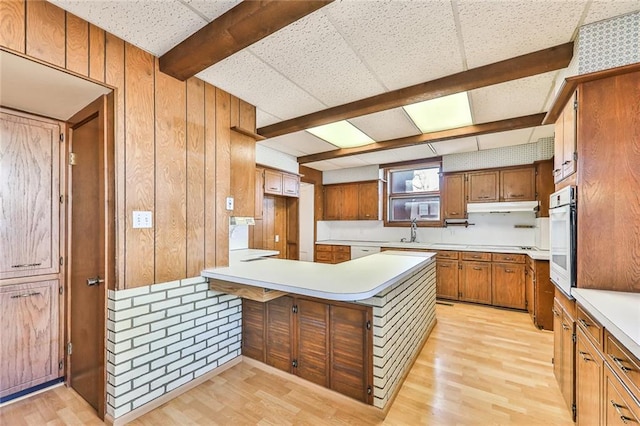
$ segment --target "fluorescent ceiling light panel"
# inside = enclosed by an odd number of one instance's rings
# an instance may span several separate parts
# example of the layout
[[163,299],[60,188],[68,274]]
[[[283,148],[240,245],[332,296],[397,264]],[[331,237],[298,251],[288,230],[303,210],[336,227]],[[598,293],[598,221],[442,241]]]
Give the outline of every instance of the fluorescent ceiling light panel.
[[375,141],[359,129],[346,120],[336,122],[307,129],[308,132],[340,148],[350,148],[374,143]]
[[455,94],[404,106],[405,110],[414,122],[423,133],[428,133],[443,130],[461,127],[473,124],[470,109],[467,92],[462,92]]

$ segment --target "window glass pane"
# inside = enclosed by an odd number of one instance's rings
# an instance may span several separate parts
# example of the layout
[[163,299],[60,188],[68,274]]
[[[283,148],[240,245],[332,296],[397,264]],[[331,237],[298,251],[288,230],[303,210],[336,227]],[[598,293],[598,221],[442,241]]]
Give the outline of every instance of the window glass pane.
[[420,221],[438,221],[440,218],[440,196],[423,196],[425,197],[405,198],[390,198],[389,215],[391,221],[409,221],[415,217]]
[[439,185],[440,179],[438,166],[433,168],[429,168],[412,170],[392,171],[390,176],[392,193],[405,193],[426,192],[439,191]]

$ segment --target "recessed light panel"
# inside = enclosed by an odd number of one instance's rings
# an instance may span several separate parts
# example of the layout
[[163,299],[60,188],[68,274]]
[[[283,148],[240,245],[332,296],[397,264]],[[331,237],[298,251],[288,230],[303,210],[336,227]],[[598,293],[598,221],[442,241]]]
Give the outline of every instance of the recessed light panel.
[[308,132],[340,148],[348,148],[366,145],[376,142],[373,139],[344,119],[343,121],[328,124],[307,129]]
[[403,107],[407,113],[422,132],[427,133],[471,125],[472,121],[467,92],[462,92],[451,95],[405,106]]

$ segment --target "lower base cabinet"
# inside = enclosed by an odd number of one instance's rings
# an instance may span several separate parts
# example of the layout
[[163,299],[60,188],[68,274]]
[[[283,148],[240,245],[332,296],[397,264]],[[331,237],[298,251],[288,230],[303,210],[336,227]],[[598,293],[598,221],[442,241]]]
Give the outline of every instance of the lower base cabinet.
[[527,310],[531,316],[534,325],[540,329],[554,331],[552,310],[555,286],[550,281],[549,260],[534,260],[529,257],[527,259],[527,267],[525,273],[526,300]]
[[554,319],[554,354],[553,359],[554,373],[567,407],[572,412],[572,416],[575,420],[576,413],[575,398],[575,341],[576,337],[575,330],[575,318],[576,312],[575,301],[569,299],[556,289],[555,294],[553,311]]
[[635,399],[617,376],[609,365],[605,365],[604,379],[605,382],[603,404],[605,405],[604,410],[604,425],[635,425],[640,424],[640,403]]
[[354,304],[303,297],[284,296],[264,303],[243,298],[243,324],[242,351],[243,355],[265,363],[279,369],[299,376],[307,380],[369,404],[373,403],[372,328],[372,311],[370,307]]
[[21,284],[0,286],[0,306],[2,311],[1,318],[3,327],[2,334],[2,345],[0,345],[0,398],[55,379],[63,375],[60,348],[59,297],[59,281],[54,279]]
[[462,261],[460,264],[460,275],[459,279],[460,295],[459,300],[487,304],[492,304],[491,273],[491,262],[480,262]]
[[589,340],[582,330],[578,327],[577,338],[576,381],[576,388],[578,391],[576,394],[576,421],[578,425],[599,425],[602,420],[601,406],[603,373],[603,359],[599,352]]

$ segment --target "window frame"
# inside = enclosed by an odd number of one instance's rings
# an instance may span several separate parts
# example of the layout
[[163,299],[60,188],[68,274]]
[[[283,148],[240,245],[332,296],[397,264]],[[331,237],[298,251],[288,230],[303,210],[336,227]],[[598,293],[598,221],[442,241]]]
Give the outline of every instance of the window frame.
[[[443,227],[443,193],[442,189],[443,185],[442,158],[436,159],[414,161],[380,166],[383,171],[384,180],[383,197],[384,202],[383,215],[384,227],[409,227],[412,222],[407,220],[391,221],[390,216],[391,201],[394,199],[409,198],[437,195],[439,200],[439,220],[419,220],[416,222],[418,227]],[[434,191],[406,193],[391,193],[391,173],[396,172],[423,169],[429,168],[438,168],[439,184],[439,191]]]

